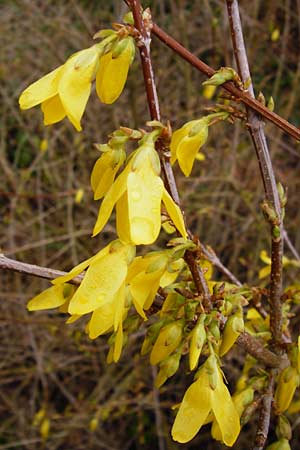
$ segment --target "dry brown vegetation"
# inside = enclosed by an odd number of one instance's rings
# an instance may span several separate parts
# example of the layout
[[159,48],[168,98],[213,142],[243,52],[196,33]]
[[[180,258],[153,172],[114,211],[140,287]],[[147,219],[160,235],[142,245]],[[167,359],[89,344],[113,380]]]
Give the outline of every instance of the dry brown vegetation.
[[[92,94],[83,121],[83,133],[76,133],[66,121],[50,128],[44,128],[38,108],[23,113],[18,110],[18,96],[26,86],[64,61],[72,52],[89,46],[96,31],[120,20],[125,10],[121,0],[77,1],[1,0],[0,6],[1,48],[0,73],[1,102],[0,193],[0,247],[3,254],[25,262],[66,270],[92,254],[114,235],[110,224],[100,238],[89,239],[99,205],[93,201],[89,183],[89,173],[98,154],[92,143],[105,141],[107,134],[120,125],[141,127],[148,118],[138,56],[132,67],[125,91],[118,102],[111,106],[104,106]],[[77,324],[66,326],[58,313],[27,313],[26,301],[48,285],[46,281],[2,271],[0,297],[0,449],[111,449],[154,449],[201,448],[201,443],[208,449],[222,448],[216,443],[208,444],[205,431],[186,446],[171,442],[169,432],[173,414],[170,407],[179,401],[190,377],[183,372],[167,383],[160,393],[153,389],[154,373],[139,355],[142,330],[131,338],[133,343],[117,365],[105,365],[107,348],[104,338],[91,342]],[[231,271],[243,282],[258,283],[259,254],[262,249],[268,249],[268,233],[259,206],[263,195],[253,148],[243,125],[220,124],[214,127],[205,149],[206,161],[196,166],[193,179],[180,179],[180,191],[191,228],[206,243],[212,246]],[[267,98],[273,94],[276,112],[296,125],[300,126],[300,67],[299,52],[300,30],[300,1],[240,1],[248,53],[256,92],[262,91]],[[156,22],[213,67],[234,65],[224,3],[220,1],[154,0],[149,3]],[[203,77],[154,39],[153,44],[154,67],[164,120],[169,119],[174,127],[201,114],[212,103],[201,96]],[[268,123],[266,129],[277,177],[288,190],[288,203],[285,224],[291,241],[300,250],[299,215],[299,145]],[[43,407],[50,421],[49,438],[43,442],[39,427],[33,425],[34,415]],[[234,448],[245,449],[254,428],[248,426]],[[239,362],[231,357],[228,363],[233,382]],[[299,448],[299,420],[294,422],[294,449]],[[89,429],[91,420],[97,416],[100,422],[94,433]],[[298,275],[293,269],[285,278],[285,286]],[[81,203],[74,202],[78,189],[85,190]],[[275,28],[280,30],[280,38],[273,42],[270,37]],[[41,151],[41,142],[46,139],[49,149]]]

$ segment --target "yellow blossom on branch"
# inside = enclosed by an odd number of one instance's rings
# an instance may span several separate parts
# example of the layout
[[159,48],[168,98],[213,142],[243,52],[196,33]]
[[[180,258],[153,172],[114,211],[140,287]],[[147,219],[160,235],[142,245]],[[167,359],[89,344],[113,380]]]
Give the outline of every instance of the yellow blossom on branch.
[[187,235],[182,214],[179,207],[175,203],[165,188],[163,182],[160,177],[160,162],[154,144],[157,133],[155,132],[145,136],[142,140],[140,147],[132,154],[125,168],[116,179],[104,197],[100,208],[98,217],[93,232],[93,236],[97,235],[103,228],[107,222],[116,204],[116,210],[117,230],[119,237],[122,241],[136,245],[153,243],[157,239],[161,226],[161,203],[163,203],[173,223],[184,238]]
[[[67,116],[77,131],[81,131],[81,121],[91,90],[92,82],[96,78],[98,97],[105,103],[112,103],[118,98],[124,87],[127,77],[128,70],[133,59],[135,51],[133,38],[129,36],[118,41],[117,33],[113,33],[101,42],[72,55],[64,64],[32,84],[23,91],[19,99],[20,109],[28,109],[40,104],[44,115],[44,124],[48,125],[56,123],[62,120]],[[114,51],[122,44],[122,49],[114,54]]]
[[224,383],[222,374],[215,357],[212,353],[200,369],[196,380],[187,390],[178,411],[172,430],[173,440],[183,443],[190,441],[195,436],[207,419],[211,411],[214,416],[214,421],[218,425],[221,439],[227,446],[232,446],[238,437],[240,430],[240,425],[239,416],[229,392]]
[[195,159],[204,160],[203,155],[199,153],[200,148],[204,145],[208,137],[208,128],[214,121],[223,120],[227,118],[229,114],[221,112],[223,113],[214,113],[199,119],[188,122],[173,133],[170,146],[171,152],[171,164],[173,165],[177,159],[181,169],[185,176],[189,176],[192,170]]

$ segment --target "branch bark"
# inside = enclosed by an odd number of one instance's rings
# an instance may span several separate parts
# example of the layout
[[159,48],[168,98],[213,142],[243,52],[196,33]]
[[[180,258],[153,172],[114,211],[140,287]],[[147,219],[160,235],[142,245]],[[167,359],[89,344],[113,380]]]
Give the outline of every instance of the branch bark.
[[[300,139],[300,130],[298,128],[267,108],[261,103],[244,91],[235,86],[232,82],[227,82],[222,85],[222,87],[239,99],[247,106],[274,124],[289,135],[299,141]],[[211,77],[215,72],[215,70],[202,61],[190,52],[177,41],[160,28],[160,27],[153,22],[152,32],[155,36],[198,70],[208,77]]]
[[[276,184],[275,176],[263,127],[263,123],[257,113],[251,109],[247,107],[248,122],[249,130],[256,153],[259,165],[265,193],[266,200],[274,210],[277,216],[274,222],[270,221],[271,239],[271,268],[270,291],[270,326],[274,341],[274,345],[280,344],[282,340],[282,306],[281,302],[282,286],[282,267],[283,245],[283,226],[281,218],[282,214],[279,197]],[[239,74],[244,83],[251,78],[240,18],[238,0],[226,0],[231,35],[235,58]],[[254,91],[252,82],[248,88],[249,95],[254,99]],[[275,234],[278,229],[279,235]]]

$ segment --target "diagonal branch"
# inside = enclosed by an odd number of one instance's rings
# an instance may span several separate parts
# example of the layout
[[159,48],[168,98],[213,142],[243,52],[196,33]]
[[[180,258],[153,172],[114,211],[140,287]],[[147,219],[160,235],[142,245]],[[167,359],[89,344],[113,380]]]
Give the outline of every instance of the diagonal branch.
[[[221,86],[239,99],[247,106],[274,124],[282,130],[297,140],[300,140],[300,129],[290,123],[275,113],[271,111],[245,91],[242,90],[237,87],[231,82],[227,82]],[[202,61],[183,46],[154,23],[152,24],[152,33],[175,52],[198,70],[208,77],[211,77],[215,72],[215,70]]]

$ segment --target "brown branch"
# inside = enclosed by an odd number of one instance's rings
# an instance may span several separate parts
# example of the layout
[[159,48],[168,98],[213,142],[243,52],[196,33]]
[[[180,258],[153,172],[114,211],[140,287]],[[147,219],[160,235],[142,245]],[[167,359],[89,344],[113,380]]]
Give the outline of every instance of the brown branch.
[[[269,220],[271,232],[272,249],[271,250],[271,268],[270,291],[270,326],[275,346],[282,341],[282,306],[281,302],[282,286],[283,226],[281,216],[282,215],[279,197],[276,184],[275,176],[263,127],[262,119],[256,112],[247,107],[249,130],[256,153],[264,186],[266,200],[274,210],[276,217]],[[226,0],[230,28],[235,58],[241,79],[244,83],[251,78],[240,18],[238,0]],[[250,97],[254,98],[254,91],[252,82],[248,88]],[[276,228],[280,236],[275,235]]]
[[268,435],[270,423],[272,404],[274,389],[276,370],[273,369],[270,374],[267,388],[261,400],[259,420],[253,450],[263,450],[265,446]]
[[[247,106],[258,113],[266,119],[274,124],[288,134],[298,140],[300,140],[300,131],[298,128],[267,108],[261,103],[244,91],[235,86],[232,82],[227,82],[221,86],[239,99]],[[208,77],[211,77],[216,71],[194,55],[154,23],[152,24],[152,33],[181,57],[201,72]]]
[[[33,276],[49,280],[52,280],[58,277],[62,276],[66,274],[66,272],[61,271],[49,268],[21,262],[13,259],[8,258],[4,255],[0,255],[0,268],[5,269],[16,272]],[[79,285],[82,280],[82,276],[77,276],[68,282],[75,285]]]
[[252,356],[259,361],[263,363],[268,367],[277,368],[283,368],[289,365],[289,361],[287,357],[283,357],[276,354],[266,348],[260,340],[256,338],[245,332],[241,333],[236,342],[239,346]]

